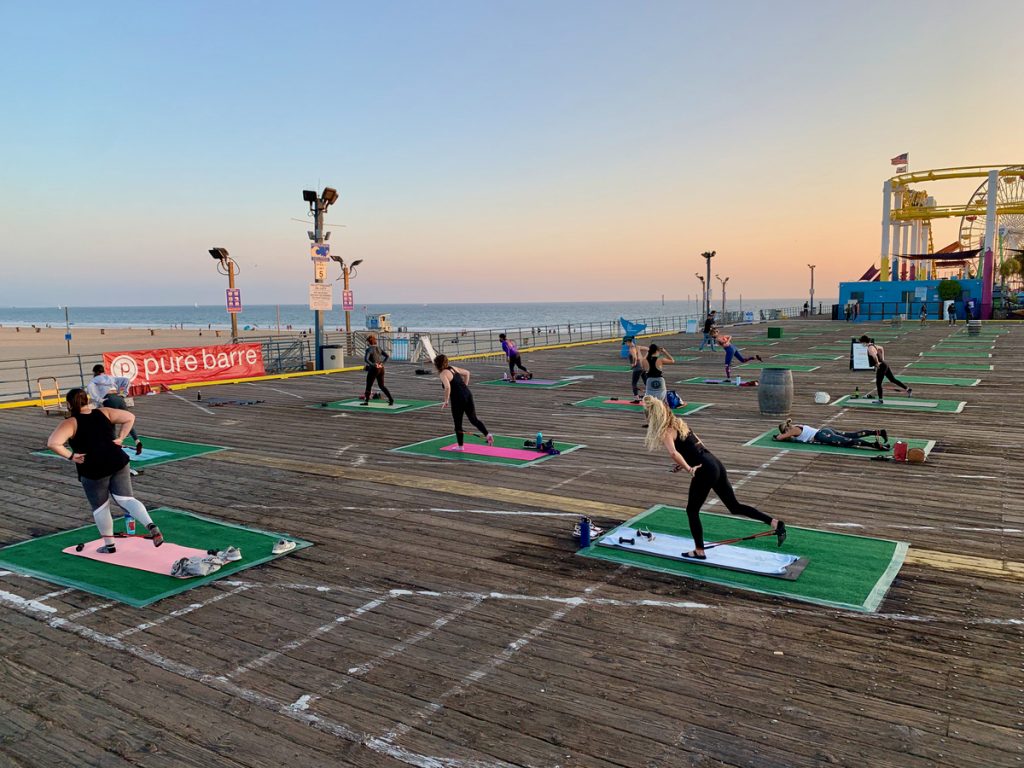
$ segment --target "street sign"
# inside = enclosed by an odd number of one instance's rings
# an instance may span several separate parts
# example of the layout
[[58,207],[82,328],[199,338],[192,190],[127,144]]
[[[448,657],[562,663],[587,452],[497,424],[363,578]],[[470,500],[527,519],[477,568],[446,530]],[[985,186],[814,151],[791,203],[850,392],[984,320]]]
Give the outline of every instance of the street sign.
[[309,286],[309,308],[312,310],[329,311],[333,308],[332,285],[328,283],[311,283]]
[[326,262],[330,260],[330,247],[329,243],[313,243],[310,247],[310,251],[311,257],[314,262]]
[[350,311],[354,310],[354,298],[352,290],[343,290],[343,311]]
[[226,289],[226,304],[227,312],[232,313],[238,313],[242,311],[242,303],[240,293],[240,289],[236,288],[232,289]]
[[72,339],[72,334],[67,332],[64,336],[65,341],[71,341]]
[[325,280],[327,276],[327,262],[320,260],[314,260],[314,279],[319,282],[321,282]]

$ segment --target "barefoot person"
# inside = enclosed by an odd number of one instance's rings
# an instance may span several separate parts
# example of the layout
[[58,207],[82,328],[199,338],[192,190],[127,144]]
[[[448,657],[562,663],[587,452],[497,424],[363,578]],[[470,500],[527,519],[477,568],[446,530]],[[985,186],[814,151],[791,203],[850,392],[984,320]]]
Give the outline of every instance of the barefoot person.
[[789,441],[852,448],[859,448],[884,451],[889,450],[887,430],[883,429],[867,430],[859,430],[850,432],[835,430],[829,427],[814,428],[807,425],[794,424],[790,418],[778,425],[778,434],[771,438],[776,441]]
[[362,405],[368,405],[370,400],[372,387],[375,381],[381,391],[388,399],[388,406],[394,405],[394,400],[391,394],[384,384],[384,365],[389,358],[389,354],[377,345],[377,337],[374,333],[367,336],[367,345],[364,354],[364,366],[367,373],[365,391]]
[[66,399],[71,415],[54,430],[47,441],[48,447],[58,455],[75,463],[80,482],[93,511],[93,517],[105,544],[96,551],[109,555],[116,551],[110,503],[111,495],[117,504],[150,532],[155,546],[163,544],[163,537],[143,504],[134,497],[128,468],[129,460],[121,445],[134,423],[135,417],[131,412],[107,407],[93,408],[85,389],[75,388],[67,393]]
[[746,363],[754,359],[759,362],[763,362],[761,356],[755,354],[753,358],[744,358],[739,350],[732,342],[732,337],[727,334],[721,334],[718,329],[712,329],[712,338],[717,341],[726,352],[725,365],[725,380],[731,380],[731,365],[734,358],[738,360],[742,363]]
[[[122,377],[114,377],[105,372],[103,364],[97,364],[92,369],[94,376],[86,388],[91,404],[94,408],[104,407],[122,410],[128,409],[127,403],[125,399],[130,383],[129,379]],[[130,438],[135,442],[135,455],[140,455],[143,449],[143,445],[133,425],[129,433]]]
[[515,368],[517,367],[525,373],[528,377],[532,378],[532,376],[523,363],[519,352],[515,343],[508,340],[505,333],[498,334],[502,348],[506,355],[509,371],[509,379],[515,381]]
[[493,445],[494,440],[484,424],[477,417],[472,394],[468,386],[471,374],[468,370],[452,366],[446,355],[441,354],[434,357],[434,364],[442,383],[444,394],[443,409],[450,406],[459,450],[463,449],[464,443],[463,420],[464,416],[484,435],[488,445]]
[[650,425],[644,442],[649,451],[665,449],[674,462],[673,471],[688,471],[692,478],[688,493],[686,508],[690,532],[695,544],[694,550],[683,554],[684,557],[701,560],[706,559],[702,526],[699,513],[709,494],[713,490],[731,514],[749,517],[771,526],[781,546],[787,535],[784,522],[766,515],[755,508],[738,502],[724,466],[704,445],[683,420],[673,415],[664,403],[652,397],[644,397],[644,409]]
[[908,397],[912,397],[912,389],[897,379],[893,374],[884,357],[884,348],[876,343],[866,335],[862,335],[858,341],[866,345],[866,349],[871,366],[875,368],[875,375],[877,394],[877,403],[884,404],[883,396],[882,383],[885,378],[906,391]]

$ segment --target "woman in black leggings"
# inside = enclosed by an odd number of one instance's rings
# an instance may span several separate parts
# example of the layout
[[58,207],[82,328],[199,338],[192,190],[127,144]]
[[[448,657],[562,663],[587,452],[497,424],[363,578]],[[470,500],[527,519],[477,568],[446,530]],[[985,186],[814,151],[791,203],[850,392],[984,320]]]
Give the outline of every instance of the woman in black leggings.
[[882,381],[886,378],[907,392],[907,397],[912,397],[912,389],[897,379],[884,359],[884,348],[876,343],[866,335],[862,335],[858,341],[867,345],[867,352],[870,364],[875,368],[876,376],[877,402],[883,404]]
[[391,394],[384,384],[384,365],[389,358],[389,354],[377,345],[377,338],[375,334],[370,334],[367,338],[367,344],[364,356],[365,369],[367,373],[365,392],[363,398],[363,405],[369,404],[372,387],[375,381],[381,391],[388,399],[388,406],[394,405],[394,400]]
[[472,394],[468,387],[470,371],[452,366],[446,355],[441,354],[434,357],[434,364],[442,383],[445,395],[442,408],[450,405],[459,451],[464,447],[463,419],[464,415],[484,436],[488,445],[493,445],[493,437],[476,414]]
[[828,427],[814,428],[808,425],[793,424],[790,418],[778,425],[778,433],[771,438],[776,441],[790,441],[850,448],[859,448],[890,451],[887,431],[883,429],[848,431],[840,431]]
[[704,445],[683,420],[675,416],[662,400],[646,395],[642,403],[650,426],[644,442],[650,452],[663,447],[675,463],[673,471],[685,470],[692,475],[686,506],[689,528],[695,544],[694,550],[684,553],[683,557],[700,560],[706,559],[703,531],[699,513],[709,494],[713,490],[731,514],[744,516],[763,522],[773,529],[781,546],[787,534],[784,522],[769,516],[753,507],[739,503],[729,481],[726,468]]

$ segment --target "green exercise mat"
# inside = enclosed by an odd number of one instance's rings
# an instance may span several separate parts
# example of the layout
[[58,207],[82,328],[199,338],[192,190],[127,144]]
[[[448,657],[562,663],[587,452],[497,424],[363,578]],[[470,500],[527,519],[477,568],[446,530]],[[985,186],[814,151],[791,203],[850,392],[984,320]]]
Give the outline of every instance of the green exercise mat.
[[[794,555],[806,560],[806,564],[796,580],[785,580],[763,575],[711,567],[696,561],[683,561],[655,555],[594,544],[577,552],[582,556],[715,584],[834,608],[866,612],[877,611],[902,565],[909,545],[903,542],[800,527],[790,515],[787,524],[788,537],[780,549],[774,535],[738,543],[734,546],[753,550]],[[658,504],[625,523],[630,528],[651,530],[655,535],[690,536],[685,510]],[[701,516],[706,543],[752,535],[766,530],[765,524],[739,517],[705,512]],[[799,516],[799,505],[795,505],[794,515]]]
[[579,378],[545,379],[536,378],[527,380],[515,381],[500,379],[479,382],[479,385],[490,386],[500,386],[508,388],[516,388],[524,390],[535,389],[552,389],[561,388],[578,383]]
[[813,360],[830,361],[843,359],[843,355],[835,355],[824,353],[783,353],[773,355],[769,360]]
[[[451,460],[495,464],[513,467],[526,467],[544,462],[585,447],[585,445],[560,442],[555,442],[554,446],[561,454],[553,455],[533,450],[525,445],[529,438],[498,435],[492,435],[494,439],[494,454],[453,451],[449,449],[457,443],[454,433],[391,449],[392,452]],[[472,451],[487,451],[486,442],[483,437],[467,433],[464,438],[465,446]],[[499,455],[503,449],[508,449],[505,453],[517,455]]]
[[[735,379],[732,381],[728,381],[720,377],[710,376],[698,376],[675,382],[673,383],[678,384],[710,385],[722,387],[732,387],[738,389],[756,390],[756,386],[743,386],[735,384]],[[741,384],[746,384],[749,382],[757,382],[756,378],[735,377],[741,379]]]
[[[191,458],[227,449],[221,446],[194,443],[156,438],[144,435],[139,437],[143,445],[143,451],[141,455],[136,454],[130,438],[126,439],[124,448],[125,452],[130,458],[132,467],[136,469],[143,469],[162,464]],[[33,452],[33,455],[57,458],[62,458],[48,449]]]
[[[592,408],[625,411],[636,413],[643,413],[643,404],[636,404],[631,401],[617,400],[613,398],[604,396],[596,396],[572,403],[573,406]],[[686,416],[711,406],[706,403],[687,402],[686,405],[673,409],[673,413],[678,416]]]
[[991,364],[979,364],[965,363],[957,361],[941,362],[914,362],[908,363],[906,367],[911,367],[924,369],[943,370],[951,369],[960,370],[993,371],[995,367]]
[[799,372],[812,372],[818,370],[821,366],[795,364],[789,363],[774,363],[771,361],[755,362],[746,363],[736,366],[732,366],[737,370],[761,370],[769,368],[784,369]]
[[834,400],[832,405],[843,407],[852,407],[882,410],[893,410],[910,411],[924,413],[961,413],[966,402],[917,397],[910,397],[892,396],[885,394],[882,404],[872,397],[862,397],[858,398],[848,395]]
[[914,384],[945,386],[971,387],[976,386],[981,382],[981,379],[975,378],[942,377],[938,376],[926,376],[906,375],[901,373],[897,378],[905,383]]
[[307,407],[344,411],[370,413],[385,413],[392,414],[412,411],[440,405],[441,400],[417,400],[396,398],[394,404],[389,406],[387,400],[371,400],[367,402],[357,398],[352,398],[345,400],[325,402],[316,405],[312,405]]
[[[63,553],[64,549],[100,538],[95,524],[32,539],[0,549],[0,567],[139,607],[211,582],[282,556],[273,554],[272,546],[283,537],[295,543],[294,551],[308,547],[313,543],[290,536],[247,527],[171,508],[150,509],[153,520],[160,528],[166,542],[202,550],[238,547],[243,559],[227,563],[210,575],[182,579]],[[115,532],[123,531],[123,521],[115,521]],[[90,517],[87,510],[82,517]]]
[[[851,448],[790,441],[781,442],[773,440],[772,436],[779,433],[777,428],[772,428],[744,444],[743,446],[769,449],[779,451],[784,450],[796,452],[831,454],[868,458],[876,456],[892,456],[892,450],[882,451],[865,448]],[[889,435],[890,446],[899,440],[907,443],[909,447],[919,447],[925,450],[926,455],[934,446],[936,441],[902,438]]]
[[920,356],[929,357],[971,358],[991,358],[992,354],[985,352],[976,352],[952,350],[948,351],[933,350],[920,353]]

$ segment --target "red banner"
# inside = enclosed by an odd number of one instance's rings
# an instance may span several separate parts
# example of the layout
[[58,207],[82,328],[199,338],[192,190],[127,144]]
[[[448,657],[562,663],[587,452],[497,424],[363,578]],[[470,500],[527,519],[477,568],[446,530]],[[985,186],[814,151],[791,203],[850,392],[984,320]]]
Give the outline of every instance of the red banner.
[[220,345],[207,347],[171,348],[104,353],[103,359],[108,373],[113,376],[122,376],[129,379],[133,385],[178,384],[202,381],[212,381],[265,375],[261,344],[256,343]]

